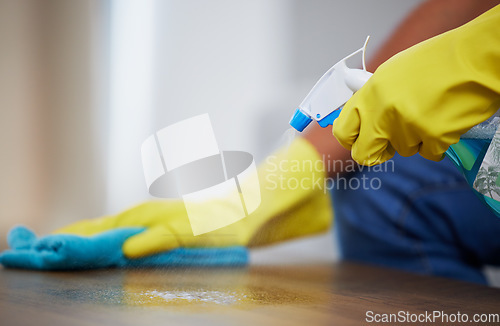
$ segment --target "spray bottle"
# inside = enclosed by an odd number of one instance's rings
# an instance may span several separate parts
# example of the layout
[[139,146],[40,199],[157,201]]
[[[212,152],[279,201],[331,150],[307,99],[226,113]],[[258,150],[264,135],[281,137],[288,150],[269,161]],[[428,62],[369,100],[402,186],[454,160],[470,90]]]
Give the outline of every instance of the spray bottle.
[[[322,76],[299,106],[290,121],[290,125],[301,133],[314,119],[323,128],[333,124],[334,120],[339,116],[341,110],[346,102],[352,97],[353,93],[360,89],[373,74],[366,70],[365,59],[365,51],[369,38],[368,36],[363,46],[359,49],[342,59],[332,67]],[[347,67],[346,60],[360,53],[362,54],[362,61],[363,69],[356,69]]]

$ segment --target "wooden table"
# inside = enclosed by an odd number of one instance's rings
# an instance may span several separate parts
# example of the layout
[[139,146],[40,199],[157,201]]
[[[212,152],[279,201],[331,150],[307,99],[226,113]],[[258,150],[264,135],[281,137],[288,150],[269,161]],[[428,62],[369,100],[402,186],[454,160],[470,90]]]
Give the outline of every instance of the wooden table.
[[0,325],[190,325],[194,324],[209,325],[415,325],[422,323],[367,323],[367,311],[384,314],[403,312],[414,314],[437,311],[453,314],[458,313],[470,315],[500,313],[500,290],[441,278],[419,276],[392,270],[346,263],[333,265],[307,266],[259,266],[237,269],[156,269],[134,270],[106,270],[82,272],[41,272],[0,269]]

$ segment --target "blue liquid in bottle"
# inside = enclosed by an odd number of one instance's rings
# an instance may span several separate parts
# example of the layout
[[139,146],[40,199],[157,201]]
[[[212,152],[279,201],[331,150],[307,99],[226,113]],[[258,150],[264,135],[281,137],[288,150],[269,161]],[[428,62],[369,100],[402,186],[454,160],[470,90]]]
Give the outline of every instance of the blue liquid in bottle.
[[490,208],[500,218],[500,202],[476,191],[473,187],[474,182],[479,169],[483,161],[485,155],[491,142],[491,138],[479,139],[481,138],[461,138],[459,142],[456,144],[451,145],[445,154],[463,174],[469,185],[480,200]]

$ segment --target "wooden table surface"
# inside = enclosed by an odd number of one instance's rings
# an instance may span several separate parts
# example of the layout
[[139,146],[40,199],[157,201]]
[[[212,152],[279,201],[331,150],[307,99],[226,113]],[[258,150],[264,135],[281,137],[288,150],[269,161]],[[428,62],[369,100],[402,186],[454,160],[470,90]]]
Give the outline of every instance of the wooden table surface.
[[411,325],[418,323],[368,323],[366,313],[370,311],[387,314],[401,311],[413,314],[436,311],[454,314],[458,312],[465,314],[500,313],[500,290],[467,283],[432,277],[419,276],[392,270],[346,263],[331,265],[307,266],[259,266],[237,269],[155,269],[133,270],[106,270],[82,272],[41,272],[0,269],[0,325],[197,325]]

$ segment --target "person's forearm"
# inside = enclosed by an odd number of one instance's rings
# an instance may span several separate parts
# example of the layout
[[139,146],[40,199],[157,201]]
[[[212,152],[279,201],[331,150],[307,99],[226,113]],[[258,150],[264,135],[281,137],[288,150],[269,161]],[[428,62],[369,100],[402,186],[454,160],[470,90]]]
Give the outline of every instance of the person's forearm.
[[367,65],[368,70],[375,71],[377,67],[394,55],[414,45],[432,37],[458,27],[477,17],[500,3],[498,0],[429,0],[422,3],[405,18],[381,47]]

